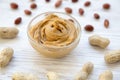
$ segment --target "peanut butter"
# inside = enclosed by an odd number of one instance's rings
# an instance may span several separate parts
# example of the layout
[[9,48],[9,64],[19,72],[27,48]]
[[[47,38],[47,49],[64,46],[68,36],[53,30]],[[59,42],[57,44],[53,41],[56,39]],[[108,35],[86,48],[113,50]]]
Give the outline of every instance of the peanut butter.
[[68,20],[63,19],[53,14],[48,15],[44,20],[43,20],[39,22],[31,28],[30,33],[31,37],[36,41],[38,42],[36,43],[42,43],[43,45],[50,46],[65,46],[70,44],[75,40],[77,36],[76,29],[73,23]]
[[[77,28],[75,27],[74,23],[66,19],[61,18],[54,14],[48,14],[44,19],[38,22],[34,25],[33,24],[29,30],[29,34],[31,39],[37,43],[38,44],[33,44],[31,41],[32,46],[38,51],[44,55],[49,56],[47,57],[52,57],[56,58],[65,56],[67,54],[72,50],[74,49],[72,48],[75,48],[79,41],[75,42],[75,44],[70,47],[68,47],[63,51],[62,47],[68,46],[75,41],[78,36]],[[44,48],[42,46],[38,46],[39,44],[44,46]],[[57,48],[61,48],[61,50],[59,49]],[[45,47],[46,47],[48,48],[45,49]],[[54,46],[54,50],[53,48]]]

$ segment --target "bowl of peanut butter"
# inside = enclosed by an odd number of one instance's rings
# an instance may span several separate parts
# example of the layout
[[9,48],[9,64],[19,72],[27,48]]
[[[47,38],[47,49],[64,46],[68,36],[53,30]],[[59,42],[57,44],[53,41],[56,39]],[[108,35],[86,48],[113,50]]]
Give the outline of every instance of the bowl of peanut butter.
[[33,48],[39,52],[41,54],[47,57],[52,58],[61,58],[65,56],[71,52],[78,44],[80,39],[81,33],[81,27],[78,21],[73,17],[68,14],[60,12],[47,12],[40,14],[33,18],[30,22],[28,26],[28,28],[27,32],[29,41]]

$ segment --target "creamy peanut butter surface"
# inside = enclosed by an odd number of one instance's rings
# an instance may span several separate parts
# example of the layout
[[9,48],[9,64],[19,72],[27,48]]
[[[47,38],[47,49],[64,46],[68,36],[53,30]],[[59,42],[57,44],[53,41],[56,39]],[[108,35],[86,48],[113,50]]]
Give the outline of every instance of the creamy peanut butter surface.
[[58,47],[57,46],[61,47],[62,46],[66,46],[70,44],[76,39],[77,35],[76,29],[74,23],[70,21],[57,16],[58,15],[50,14],[46,16],[46,18],[38,22],[37,24],[33,25],[29,31],[30,37],[38,43],[41,43],[46,46],[54,46]]

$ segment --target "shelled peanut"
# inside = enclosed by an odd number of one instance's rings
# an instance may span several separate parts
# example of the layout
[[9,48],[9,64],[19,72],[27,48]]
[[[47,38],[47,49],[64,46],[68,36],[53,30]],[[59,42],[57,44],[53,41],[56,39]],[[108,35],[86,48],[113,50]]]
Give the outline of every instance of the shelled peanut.
[[108,63],[114,63],[120,61],[120,50],[112,50],[114,51],[110,51],[106,52],[106,53],[104,57],[105,61]]
[[10,2],[10,7],[15,10],[18,9],[19,5],[17,3],[13,2],[11,4]]
[[99,79],[100,80],[113,80],[113,75],[111,71],[109,70],[108,70],[104,71],[104,72],[100,74]]
[[108,38],[102,37],[98,35],[93,35],[89,37],[89,43],[94,46],[98,46],[102,48],[105,48],[109,45],[110,41]]
[[47,75],[46,73],[48,80],[60,80],[58,74],[55,72],[47,72]]
[[62,2],[62,0],[57,0],[56,4],[55,2],[55,7],[57,8],[61,6]]
[[87,64],[84,64],[81,71],[77,73],[76,77],[75,75],[75,80],[86,80],[91,72],[92,72],[94,66],[93,63],[89,62],[85,63]]
[[38,80],[40,79],[36,76],[30,73],[17,72],[12,75],[12,80]]
[[15,38],[19,32],[17,28],[13,27],[0,27],[0,38],[7,39]]
[[8,47],[9,48],[5,48],[0,51],[0,68],[2,68],[6,66],[8,64],[12,58],[14,52],[13,49]]

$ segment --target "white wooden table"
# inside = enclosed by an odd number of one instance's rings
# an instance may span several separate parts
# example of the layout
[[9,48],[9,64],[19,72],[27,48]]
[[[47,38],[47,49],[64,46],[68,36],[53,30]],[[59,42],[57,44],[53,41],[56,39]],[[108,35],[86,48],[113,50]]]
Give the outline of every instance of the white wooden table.
[[[27,16],[23,13],[24,9],[30,9],[29,6],[32,3],[28,1],[30,0],[0,0],[0,27],[8,26],[15,26],[14,23],[14,19],[20,16],[24,19],[23,20],[21,24],[17,26],[16,26],[19,30],[20,32],[17,38],[13,39],[6,40],[4,39],[0,39],[0,49],[1,49],[8,46],[14,48],[15,52],[14,51],[14,56],[12,60],[9,64],[8,66],[1,70],[0,71],[0,80],[11,80],[11,77],[14,72],[31,72],[40,76],[40,80],[47,80],[46,76],[45,78],[45,73],[48,71],[53,71],[57,72],[60,76],[62,80],[74,80],[74,76],[81,68],[83,64],[89,61],[93,62],[95,67],[94,66],[94,70],[91,75],[90,75],[88,80],[98,80],[98,77],[100,73],[107,69],[112,70],[114,76],[114,80],[120,80],[120,62],[113,64],[106,64],[104,60],[104,52],[110,50],[120,49],[120,0],[90,0],[92,1],[92,5],[86,9],[83,5],[83,3],[87,0],[80,0],[78,1],[80,2],[72,4],[70,0],[65,0],[60,8],[56,9],[54,8],[54,4],[56,0],[51,0],[50,4],[43,1],[45,0],[36,0],[37,5],[38,3],[38,8],[31,11],[33,12],[31,16]],[[82,34],[80,42],[76,49],[69,55],[61,59],[52,59],[44,57],[43,56],[38,54],[38,52],[33,49],[29,43],[28,40],[26,32],[28,23],[32,18],[38,14],[48,11],[59,11],[64,12],[64,7],[70,7],[74,9],[73,12],[72,16],[73,16],[78,20],[81,25],[82,29]],[[97,47],[90,46],[88,42],[88,37],[94,33],[99,34],[101,35],[109,38],[111,42],[109,46],[105,49],[101,49]],[[95,29],[94,31],[89,33],[84,30],[84,26],[87,24],[91,24],[94,25]],[[10,6],[9,6],[11,2],[16,2],[20,5],[18,10],[11,10]],[[107,2],[111,4],[111,9],[107,11],[103,10],[102,8],[102,4],[104,3]],[[110,25],[108,29],[104,29],[103,22],[105,18],[109,19],[110,21]],[[85,9],[85,15],[80,17],[78,13],[78,8],[81,7]],[[93,17],[93,13],[95,13],[96,12],[100,14],[100,20],[95,20]]]

